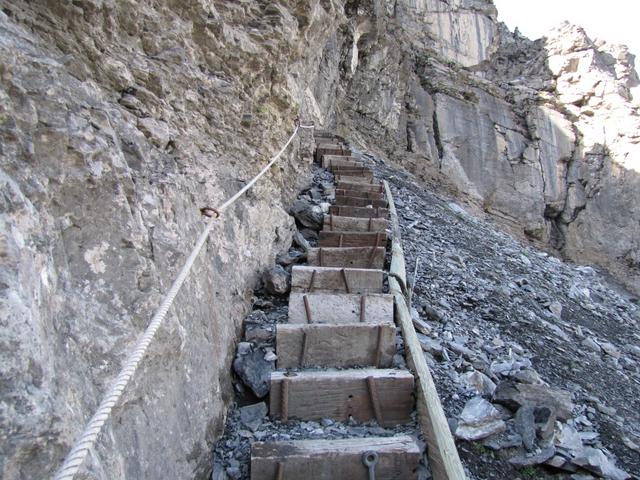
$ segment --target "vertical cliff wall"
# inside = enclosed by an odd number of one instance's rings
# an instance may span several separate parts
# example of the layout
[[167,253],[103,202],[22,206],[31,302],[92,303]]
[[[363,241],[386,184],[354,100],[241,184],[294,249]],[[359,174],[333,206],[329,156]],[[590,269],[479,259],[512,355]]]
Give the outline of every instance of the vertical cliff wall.
[[[313,87],[320,55],[315,46],[325,44],[343,15],[342,8],[327,1],[275,6],[268,2],[144,2],[83,0],[72,2],[3,2],[0,17],[0,55],[1,221],[0,238],[1,334],[0,471],[3,479],[46,478],[57,468],[180,268],[204,224],[199,207],[219,204],[253,177],[291,134],[294,118],[307,109],[306,90]],[[206,475],[212,441],[220,434],[230,395],[230,364],[240,323],[247,311],[258,275],[290,241],[292,222],[286,211],[293,194],[307,181],[309,140],[302,135],[274,169],[219,222],[134,380],[106,428],[87,466],[92,478],[192,478]]]

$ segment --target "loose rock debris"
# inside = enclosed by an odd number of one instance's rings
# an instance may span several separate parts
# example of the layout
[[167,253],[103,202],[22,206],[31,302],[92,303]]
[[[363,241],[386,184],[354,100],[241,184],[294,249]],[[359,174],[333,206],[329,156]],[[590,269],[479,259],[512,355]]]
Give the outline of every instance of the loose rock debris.
[[[413,320],[432,372],[470,479],[499,478],[599,478],[626,479],[639,474],[640,413],[638,398],[640,391],[640,311],[635,298],[613,285],[592,267],[572,265],[522,243],[467,213],[463,208],[424,191],[410,176],[377,162],[380,177],[389,179],[399,211],[408,266],[420,259],[414,286]],[[238,406],[230,411],[224,436],[215,449],[215,471],[222,478],[248,478],[249,440],[300,438],[342,438],[361,435],[395,435],[400,431],[414,431],[415,425],[386,430],[374,425],[348,425],[327,420],[283,425],[265,418],[258,423],[242,423]],[[285,271],[305,260],[307,249],[317,245],[315,212],[327,212],[334,187],[330,173],[317,169],[313,187],[302,195],[292,212],[300,228],[291,250],[277,257],[278,263]],[[265,354],[273,353],[273,324],[286,320],[286,304],[277,298],[260,296],[245,324],[245,340]],[[395,366],[404,367],[402,340],[398,335],[399,354],[394,357]],[[254,389],[238,384],[240,403],[245,392]],[[425,466],[422,478],[429,475]]]

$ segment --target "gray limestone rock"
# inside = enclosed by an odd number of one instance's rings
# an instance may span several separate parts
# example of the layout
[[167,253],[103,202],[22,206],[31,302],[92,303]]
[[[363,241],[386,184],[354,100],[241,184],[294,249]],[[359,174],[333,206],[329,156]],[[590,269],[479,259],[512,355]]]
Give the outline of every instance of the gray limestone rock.
[[263,277],[263,281],[267,292],[276,295],[284,295],[288,293],[291,287],[291,274],[284,269],[280,264],[276,264],[264,272]]
[[455,430],[455,435],[459,438],[470,441],[479,440],[504,431],[506,428],[506,424],[502,419],[499,411],[492,406],[489,402],[480,397],[475,397],[468,401],[459,417],[457,426]]

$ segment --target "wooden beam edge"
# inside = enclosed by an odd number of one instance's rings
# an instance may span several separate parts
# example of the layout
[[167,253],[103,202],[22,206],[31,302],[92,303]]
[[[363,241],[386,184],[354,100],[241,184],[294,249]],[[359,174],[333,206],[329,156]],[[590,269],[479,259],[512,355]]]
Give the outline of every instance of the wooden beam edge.
[[[425,359],[412,321],[410,312],[399,282],[395,277],[389,275],[389,291],[394,295],[396,317],[401,329],[408,356],[409,366],[414,372],[417,389],[417,407],[421,431],[427,440],[430,465],[434,480],[465,480],[466,476],[452,435],[431,373]],[[386,180],[383,181],[389,207],[391,226],[392,248],[392,256],[390,272],[399,276],[407,286],[405,264],[398,218],[390,188]]]

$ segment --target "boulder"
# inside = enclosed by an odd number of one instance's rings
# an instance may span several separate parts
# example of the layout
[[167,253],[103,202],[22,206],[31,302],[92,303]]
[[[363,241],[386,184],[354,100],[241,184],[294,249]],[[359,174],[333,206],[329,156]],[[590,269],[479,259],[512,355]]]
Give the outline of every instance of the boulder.
[[255,348],[244,354],[238,353],[234,361],[233,365],[235,373],[239,376],[243,383],[251,389],[257,398],[264,398],[269,392],[270,388],[270,376],[275,367],[274,361],[269,361],[265,360],[266,352],[260,348]]

